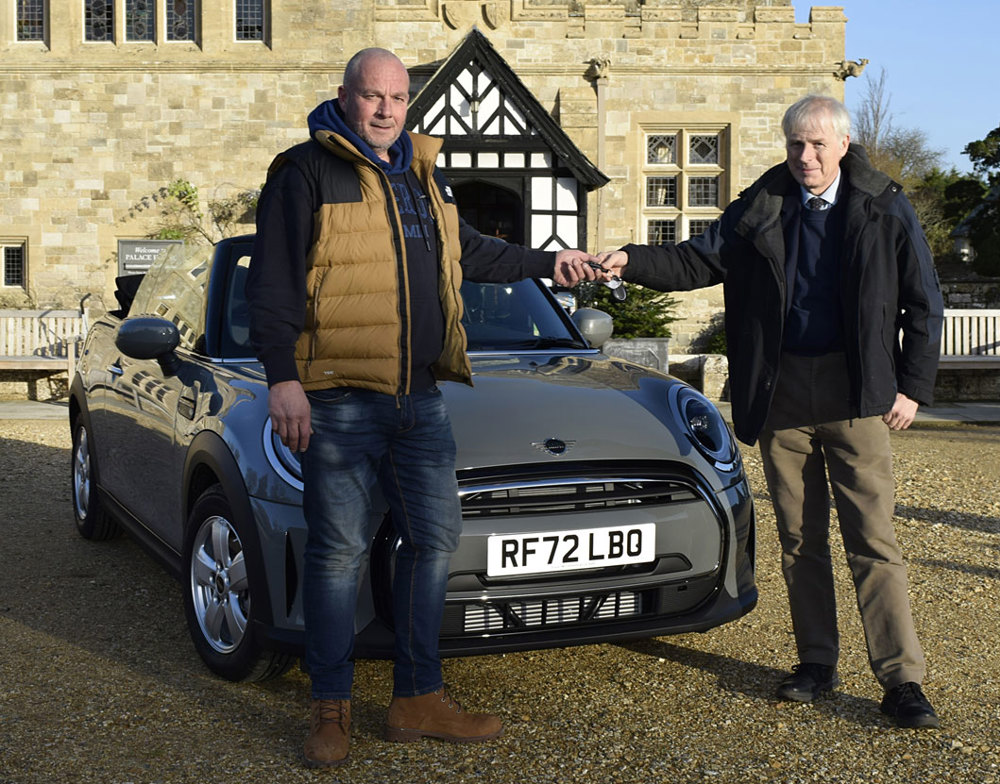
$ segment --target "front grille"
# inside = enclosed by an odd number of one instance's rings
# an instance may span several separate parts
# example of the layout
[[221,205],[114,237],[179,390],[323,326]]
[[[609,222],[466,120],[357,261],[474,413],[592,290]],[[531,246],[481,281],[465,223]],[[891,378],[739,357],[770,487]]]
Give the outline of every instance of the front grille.
[[523,479],[465,486],[460,488],[463,516],[467,518],[501,516],[548,514],[562,512],[572,512],[628,506],[656,506],[695,500],[699,498],[689,485],[676,480],[638,477],[553,478]]
[[440,636],[447,639],[494,635],[532,637],[556,629],[565,629],[568,637],[573,637],[572,626],[587,626],[603,622],[626,621],[662,624],[663,619],[691,612],[711,596],[718,586],[718,574],[710,574],[698,578],[668,583],[648,590],[630,590],[606,591],[581,595],[554,595],[549,597],[525,599],[516,597],[483,601],[452,602],[446,603]]
[[[449,598],[444,609],[441,638],[455,640],[494,636],[529,644],[533,640],[575,639],[581,629],[603,625],[612,628],[662,627],[666,619],[692,612],[718,588],[719,570],[692,578],[678,578],[681,572],[690,572],[692,566],[682,553],[658,553],[655,565],[641,564],[566,573],[547,573],[487,579],[485,560],[480,570],[456,572],[449,577]],[[569,527],[586,528],[598,521],[612,526],[615,510],[647,510],[639,515],[624,514],[626,518],[681,520],[688,516],[700,526],[712,519],[710,493],[691,468],[679,462],[645,461],[561,461],[557,463],[532,464],[460,470],[458,476],[463,516],[467,523],[466,534],[476,530],[481,541],[466,553],[466,565],[474,552],[485,558],[489,534],[504,530],[524,531],[518,518],[532,519],[531,525],[549,531]],[[539,521],[551,516],[553,521],[548,529]]]
[[503,602],[484,604],[469,604],[464,606],[463,634],[475,634],[519,630],[598,620],[615,619],[636,616],[640,614],[640,598],[637,592],[616,592],[608,595],[567,597],[540,600]]

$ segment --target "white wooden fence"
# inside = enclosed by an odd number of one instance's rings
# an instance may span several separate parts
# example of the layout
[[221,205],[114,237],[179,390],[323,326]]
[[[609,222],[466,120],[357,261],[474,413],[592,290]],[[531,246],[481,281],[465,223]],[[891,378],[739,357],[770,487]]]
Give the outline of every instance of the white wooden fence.
[[995,368],[1000,370],[1000,309],[945,309],[944,314],[940,360],[943,367],[966,368]]
[[[72,378],[77,352],[85,331],[83,319],[79,311],[69,310],[0,310],[0,370],[48,370],[54,372],[66,370]],[[941,363],[943,367],[966,368],[1000,368],[1000,309],[945,309],[941,347]]]

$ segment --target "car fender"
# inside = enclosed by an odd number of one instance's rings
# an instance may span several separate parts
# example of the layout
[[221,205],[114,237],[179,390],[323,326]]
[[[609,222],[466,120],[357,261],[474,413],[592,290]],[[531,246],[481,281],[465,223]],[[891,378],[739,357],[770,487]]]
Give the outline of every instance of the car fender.
[[90,421],[89,409],[86,403],[86,396],[82,382],[78,376],[72,379],[68,400],[68,421],[71,428],[78,417],[83,415],[85,423]]
[[[74,438],[74,430],[78,421],[82,422],[87,429],[93,450],[97,450],[97,445],[100,434],[95,433],[87,400],[82,382],[78,376],[73,379],[70,390],[68,404],[68,422],[70,429],[70,438]],[[100,480],[100,463],[94,458],[93,469],[94,486],[97,492],[104,493]]]

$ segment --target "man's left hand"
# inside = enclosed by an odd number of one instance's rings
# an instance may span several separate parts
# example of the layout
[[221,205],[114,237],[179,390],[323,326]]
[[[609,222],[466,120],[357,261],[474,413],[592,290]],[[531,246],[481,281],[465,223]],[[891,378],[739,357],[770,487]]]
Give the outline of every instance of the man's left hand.
[[571,249],[564,249],[556,253],[553,281],[558,285],[571,288],[584,280],[592,281],[601,277],[600,271],[590,267],[590,263],[599,264],[597,257],[581,250]]
[[919,405],[916,401],[901,393],[897,393],[895,402],[891,410],[884,415],[883,420],[891,430],[905,430],[911,425],[915,418]]

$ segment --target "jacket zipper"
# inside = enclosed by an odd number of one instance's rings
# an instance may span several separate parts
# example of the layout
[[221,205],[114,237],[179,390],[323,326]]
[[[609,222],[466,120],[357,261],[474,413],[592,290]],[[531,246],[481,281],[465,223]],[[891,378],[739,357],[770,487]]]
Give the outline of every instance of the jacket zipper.
[[396,202],[388,176],[378,168],[377,173],[380,179],[385,200],[386,215],[393,234],[393,243],[396,255],[397,279],[399,286],[398,309],[400,321],[400,379],[397,391],[397,408],[399,405],[399,396],[408,395],[410,391],[410,360],[408,347],[410,327],[408,279],[406,273],[405,246],[402,240],[402,229],[397,214]]
[[317,345],[318,341],[317,330],[319,314],[318,313],[319,293],[326,275],[321,270],[317,274],[318,279],[313,292],[312,307],[312,318],[313,328],[310,332],[309,346],[304,369],[306,378],[309,378],[310,369],[317,353]]

